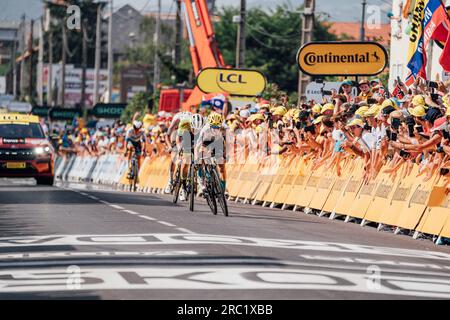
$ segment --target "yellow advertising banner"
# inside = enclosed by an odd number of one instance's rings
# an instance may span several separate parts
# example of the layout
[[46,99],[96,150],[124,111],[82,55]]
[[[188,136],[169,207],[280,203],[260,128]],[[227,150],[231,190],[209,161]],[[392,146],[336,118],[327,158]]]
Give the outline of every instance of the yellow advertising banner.
[[298,51],[297,60],[300,68],[304,73],[314,76],[325,76],[329,75],[340,76],[371,76],[379,74],[384,70],[388,63],[388,57],[386,49],[376,42],[312,42],[305,45]]
[[197,75],[197,85],[202,92],[209,93],[227,93],[232,96],[255,96],[264,91],[267,83],[265,76],[260,72],[255,70],[239,69],[206,68],[205,68]]

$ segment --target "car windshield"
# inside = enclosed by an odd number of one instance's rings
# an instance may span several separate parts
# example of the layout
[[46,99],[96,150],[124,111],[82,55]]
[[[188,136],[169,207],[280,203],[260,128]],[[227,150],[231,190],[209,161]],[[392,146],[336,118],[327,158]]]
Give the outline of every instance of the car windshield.
[[44,139],[45,136],[41,127],[39,123],[31,123],[26,125],[18,124],[0,124],[0,138],[27,138]]

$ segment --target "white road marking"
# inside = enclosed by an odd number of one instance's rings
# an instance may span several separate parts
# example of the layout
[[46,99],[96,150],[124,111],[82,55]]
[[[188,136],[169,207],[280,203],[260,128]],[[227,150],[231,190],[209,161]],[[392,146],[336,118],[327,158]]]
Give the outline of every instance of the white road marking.
[[142,215],[139,215],[140,218],[145,219],[151,221],[156,221],[156,219],[146,216]]
[[293,268],[273,267],[269,268],[253,267],[224,268],[195,266],[191,267],[158,268],[154,267],[110,267],[106,268],[98,267],[81,268],[79,276],[82,284],[77,288],[72,288],[66,285],[73,275],[67,272],[67,268],[53,268],[36,270],[30,269],[19,270],[15,269],[0,271],[0,292],[4,293],[19,292],[52,292],[59,291],[63,292],[81,290],[87,291],[106,290],[157,290],[162,289],[223,290],[307,290],[349,292],[356,292],[368,294],[380,294],[416,297],[445,298],[450,298],[450,280],[439,277],[424,277],[383,273],[383,279],[377,287],[372,286],[371,275],[364,272],[354,272],[342,270],[317,270],[305,268]]
[[117,205],[111,204],[109,204],[110,207],[118,210],[124,210],[126,209],[122,207]]
[[176,225],[163,221],[156,221],[159,223],[166,226],[171,227],[176,227]]
[[89,196],[89,198],[93,199],[91,200],[99,201],[100,199],[96,197],[92,196]]
[[189,250],[153,250],[149,251],[103,251],[99,252],[79,251],[71,251],[49,252],[41,252],[19,253],[10,253],[0,254],[0,261],[11,260],[25,260],[25,261],[33,259],[56,259],[60,258],[95,257],[125,257],[166,256],[189,255],[198,255],[198,252]]
[[191,234],[195,234],[194,232],[189,230],[185,228],[175,228],[179,231],[185,233]]
[[196,234],[192,235],[180,234],[152,233],[154,234],[123,234],[101,235],[59,235],[37,236],[8,237],[0,238],[0,248],[35,246],[61,246],[66,245],[81,246],[85,245],[89,246],[93,246],[101,244],[139,245],[184,244],[218,244],[257,247],[286,249],[304,251],[332,252],[354,254],[379,255],[431,259],[450,261],[450,253],[433,251],[426,251],[389,247],[379,247],[364,245],[340,243],[296,240],[275,239],[231,236],[223,235],[210,235]]
[[123,210],[123,212],[128,213],[134,215],[141,215],[139,213],[134,211],[128,210],[124,209],[126,210]]

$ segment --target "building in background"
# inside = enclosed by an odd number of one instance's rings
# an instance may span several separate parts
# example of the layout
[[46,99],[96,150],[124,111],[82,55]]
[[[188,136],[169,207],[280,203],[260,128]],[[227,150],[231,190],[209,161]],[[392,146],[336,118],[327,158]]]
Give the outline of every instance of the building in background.
[[[360,40],[360,34],[361,26],[359,22],[332,22],[330,27],[329,32],[336,35],[340,39],[353,41]],[[366,24],[365,31],[365,40],[377,42],[387,48],[390,46],[391,36],[391,25],[388,23],[386,23],[374,26]]]
[[18,38],[20,22],[12,22],[0,21],[0,94],[12,93],[13,89],[13,71],[12,73],[13,60],[15,57],[15,50],[17,53],[18,47]]
[[[112,39],[112,43],[114,59],[115,62],[122,60],[125,56],[127,49],[138,46],[144,42],[144,35],[141,31],[141,24],[144,17],[140,12],[130,5],[127,4],[113,13],[113,30],[115,30]],[[107,21],[104,25],[105,26],[109,25]]]

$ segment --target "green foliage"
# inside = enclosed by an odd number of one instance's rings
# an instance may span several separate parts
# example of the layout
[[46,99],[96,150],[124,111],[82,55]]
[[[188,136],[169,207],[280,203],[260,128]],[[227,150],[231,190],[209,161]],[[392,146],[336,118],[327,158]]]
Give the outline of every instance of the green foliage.
[[3,64],[5,65],[0,65],[0,76],[5,76],[10,69],[11,69],[11,65],[9,64]]
[[[290,94],[297,91],[298,73],[298,67],[296,61],[296,55],[300,47],[301,29],[301,16],[297,10],[293,10],[287,4],[283,4],[270,11],[254,8],[247,11],[246,38],[246,67],[260,70],[265,74],[269,82],[276,83],[280,89]],[[232,17],[239,14],[238,8],[224,7],[219,12],[220,20],[215,24],[216,38],[226,63],[231,66],[235,65],[235,60],[237,25],[232,22]],[[321,41],[335,40],[335,36],[329,33],[330,26],[322,21],[317,21],[313,35],[314,40]]]
[[143,116],[146,112],[148,101],[151,98],[149,93],[144,93],[142,92],[135,95],[132,100],[127,106],[123,112],[121,116],[121,121],[125,123],[130,123],[135,113],[138,112]]

